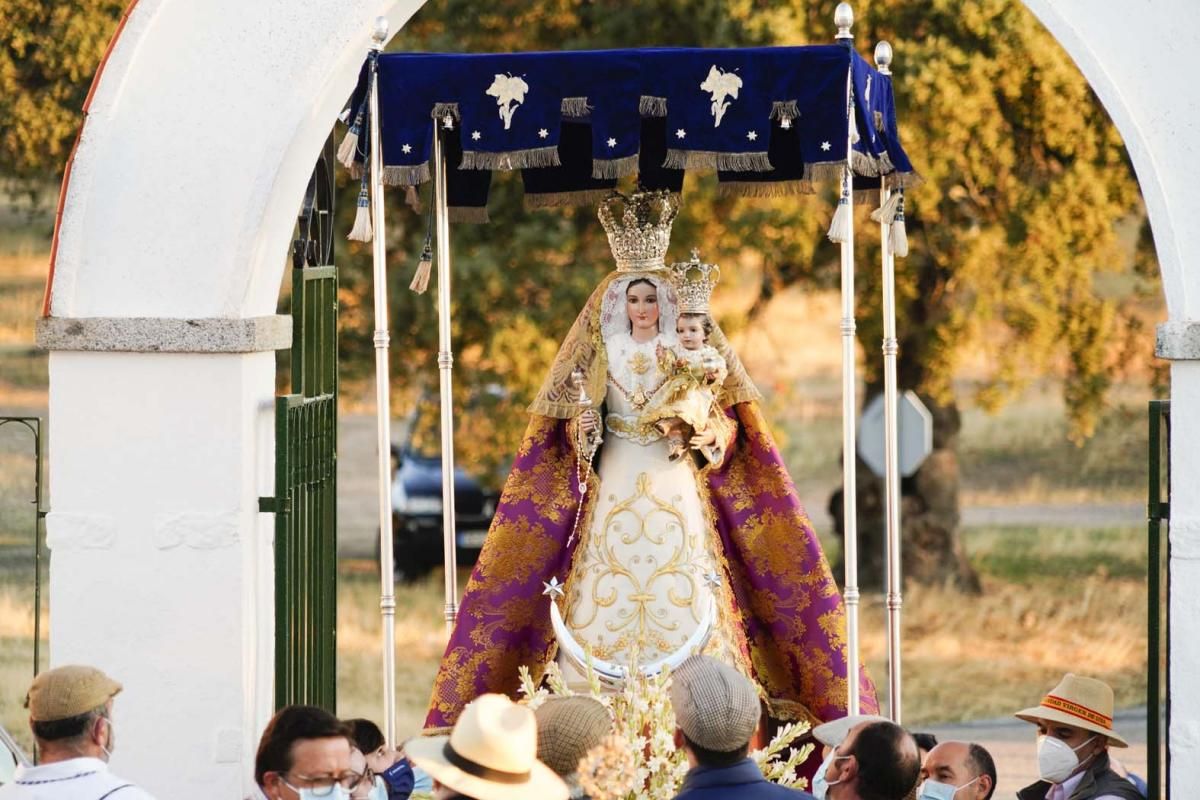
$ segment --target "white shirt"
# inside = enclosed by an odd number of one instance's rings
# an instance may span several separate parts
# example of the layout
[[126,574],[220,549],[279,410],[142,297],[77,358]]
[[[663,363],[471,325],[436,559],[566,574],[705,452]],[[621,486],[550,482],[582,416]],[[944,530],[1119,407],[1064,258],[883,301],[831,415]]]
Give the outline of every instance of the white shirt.
[[[1062,783],[1053,785],[1047,793],[1046,800],[1067,800],[1075,790],[1081,782],[1086,773],[1086,769],[1069,778]],[[1121,799],[1113,795],[1105,794],[1091,799],[1094,800],[1119,800]],[[0,800],[4,799],[0,794]]]
[[12,782],[0,787],[0,800],[102,800],[155,800],[152,796],[136,786],[110,773],[106,762],[96,758],[82,757],[31,767],[20,766],[16,770]]

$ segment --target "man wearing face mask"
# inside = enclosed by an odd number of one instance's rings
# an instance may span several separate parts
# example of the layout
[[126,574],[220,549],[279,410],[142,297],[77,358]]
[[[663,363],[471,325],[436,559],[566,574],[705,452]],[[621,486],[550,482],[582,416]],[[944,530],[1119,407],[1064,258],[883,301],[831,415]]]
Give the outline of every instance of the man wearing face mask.
[[1017,792],[1020,800],[1140,800],[1143,796],[1130,781],[1113,770],[1108,753],[1109,746],[1126,747],[1127,743],[1112,730],[1113,691],[1101,681],[1068,673],[1056,687],[1037,706],[1020,711],[1014,716],[1037,726],[1037,756],[1040,781]]
[[39,674],[31,684],[25,703],[30,712],[30,725],[40,756],[39,766],[17,768],[12,782],[0,788],[0,800],[142,800],[153,800],[147,792],[109,772],[107,763],[114,747],[112,715],[114,697],[123,687],[96,668],[75,665],[58,667]]
[[921,769],[923,781],[918,790],[917,800],[990,800],[995,789],[997,777],[994,761],[986,749],[977,744],[957,741],[947,741],[934,746],[927,755]]
[[321,708],[297,705],[283,707],[269,722],[261,738],[255,761],[255,780],[261,792],[258,800],[349,800],[350,788],[360,783],[361,774],[351,770],[351,746],[349,729],[335,717]]
[[817,800],[904,800],[914,788],[919,777],[920,763],[917,745],[912,735],[895,723],[885,720],[870,720],[854,724],[839,745],[830,749],[813,780],[813,794]]

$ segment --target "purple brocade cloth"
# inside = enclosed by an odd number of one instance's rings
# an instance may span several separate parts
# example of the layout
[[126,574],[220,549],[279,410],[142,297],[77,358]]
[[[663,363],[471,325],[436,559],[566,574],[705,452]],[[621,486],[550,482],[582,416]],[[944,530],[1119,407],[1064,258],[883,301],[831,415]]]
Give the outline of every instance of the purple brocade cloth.
[[[701,472],[723,548],[722,556],[742,621],[755,678],[765,692],[772,718],[821,722],[846,714],[847,686],[845,614],[839,591],[812,527],[756,403],[740,403],[727,412],[739,425],[724,463]],[[425,726],[427,731],[451,728],[464,706],[481,693],[496,692],[517,696],[520,666],[528,666],[537,681],[557,649],[542,583],[568,577],[579,536],[568,545],[582,497],[576,484],[576,464],[569,421],[534,415],[515,460],[484,547],[467,585],[456,624],[439,669]],[[859,674],[862,713],[878,711],[874,685],[864,671]],[[586,499],[596,497],[594,474]]]

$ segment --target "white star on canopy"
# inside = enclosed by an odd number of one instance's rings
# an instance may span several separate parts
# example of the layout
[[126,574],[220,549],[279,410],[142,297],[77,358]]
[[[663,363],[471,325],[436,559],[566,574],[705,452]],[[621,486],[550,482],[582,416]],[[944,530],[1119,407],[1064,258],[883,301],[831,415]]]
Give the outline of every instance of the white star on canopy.
[[831,143],[827,141],[821,143],[821,147],[822,151],[829,151],[831,148]]
[[405,155],[411,153],[412,149],[411,145],[406,143],[402,147],[402,151]]
[[686,136],[686,132],[684,128],[679,128],[676,132],[676,137],[679,139],[684,139]]
[[757,132],[752,130],[747,133],[747,139],[754,142],[757,138]]
[[547,138],[549,134],[547,129],[541,128],[538,132],[538,136],[543,139]]
[[472,132],[471,136],[472,140],[477,141],[481,139],[481,133],[477,130]]
[[616,139],[611,137],[607,139],[607,146],[610,148],[614,148],[617,143]]

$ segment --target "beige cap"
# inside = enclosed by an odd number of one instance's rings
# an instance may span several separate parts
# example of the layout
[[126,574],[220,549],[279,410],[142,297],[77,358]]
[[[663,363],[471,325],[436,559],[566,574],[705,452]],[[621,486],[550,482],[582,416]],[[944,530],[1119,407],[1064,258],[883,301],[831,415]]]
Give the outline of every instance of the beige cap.
[[692,655],[673,671],[670,695],[678,726],[692,743],[711,751],[732,752],[748,744],[759,724],[761,706],[754,684],[731,666],[706,655]]
[[79,665],[66,665],[42,672],[33,680],[24,703],[30,711],[31,720],[37,722],[50,722],[82,715],[100,707],[123,689],[122,685],[94,667]]
[[841,744],[851,729],[863,723],[891,721],[886,717],[870,714],[860,714],[843,717],[820,724],[812,729],[812,735],[818,741],[827,746],[835,747]]
[[613,731],[612,717],[602,703],[590,697],[578,695],[565,697],[551,697],[536,709],[538,759],[555,771],[559,776],[566,776],[576,772],[581,759]]

